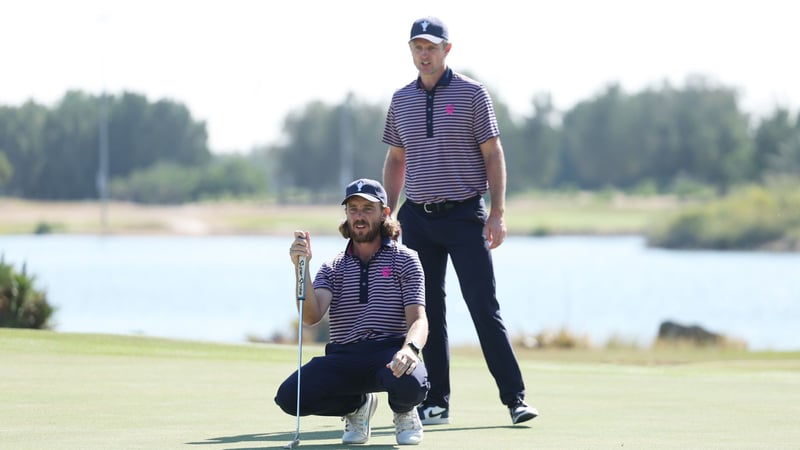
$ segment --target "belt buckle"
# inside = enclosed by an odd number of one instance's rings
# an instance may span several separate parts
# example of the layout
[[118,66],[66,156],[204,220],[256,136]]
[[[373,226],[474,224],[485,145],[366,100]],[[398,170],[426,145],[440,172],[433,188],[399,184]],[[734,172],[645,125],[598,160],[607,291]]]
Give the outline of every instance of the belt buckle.
[[435,212],[435,210],[428,210],[429,206],[433,206],[436,204],[432,203],[423,203],[423,209],[426,213],[430,214]]

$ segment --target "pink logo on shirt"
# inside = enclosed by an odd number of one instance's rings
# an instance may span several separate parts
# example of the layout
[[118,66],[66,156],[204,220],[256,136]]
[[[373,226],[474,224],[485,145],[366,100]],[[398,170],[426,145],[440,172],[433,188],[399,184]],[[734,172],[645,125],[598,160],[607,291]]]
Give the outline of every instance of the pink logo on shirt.
[[385,279],[386,278],[391,276],[391,268],[389,267],[386,267],[382,268],[382,275]]
[[447,115],[451,115],[454,114],[455,110],[455,108],[453,104],[449,104],[445,107]]

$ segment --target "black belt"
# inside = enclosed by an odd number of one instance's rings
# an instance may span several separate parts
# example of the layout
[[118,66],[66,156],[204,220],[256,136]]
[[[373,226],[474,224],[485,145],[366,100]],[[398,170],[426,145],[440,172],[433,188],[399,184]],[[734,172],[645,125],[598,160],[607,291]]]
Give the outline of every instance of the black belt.
[[417,203],[409,201],[410,204],[428,214],[437,214],[446,212],[454,209],[463,204],[479,198],[479,195],[465,200],[455,201],[445,201],[433,203],[430,202],[426,203]]

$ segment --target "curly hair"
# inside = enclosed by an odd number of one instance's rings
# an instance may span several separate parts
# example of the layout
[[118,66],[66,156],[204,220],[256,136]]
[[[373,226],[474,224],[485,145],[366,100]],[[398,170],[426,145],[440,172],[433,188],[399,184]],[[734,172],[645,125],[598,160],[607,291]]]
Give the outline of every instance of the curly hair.
[[[381,222],[380,233],[382,237],[388,237],[396,241],[399,237],[401,233],[401,227],[399,222],[390,216],[388,216]],[[340,223],[338,230],[345,239],[349,239],[351,237],[349,224],[346,218]]]

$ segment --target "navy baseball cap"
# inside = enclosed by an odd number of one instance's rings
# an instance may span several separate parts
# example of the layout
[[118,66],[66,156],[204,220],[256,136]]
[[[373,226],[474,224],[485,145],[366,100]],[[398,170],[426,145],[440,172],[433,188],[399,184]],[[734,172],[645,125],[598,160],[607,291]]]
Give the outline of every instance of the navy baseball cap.
[[342,205],[346,204],[349,198],[356,195],[373,202],[379,202],[384,206],[388,205],[387,195],[382,185],[377,181],[370,179],[362,178],[352,182],[347,186],[345,199],[341,203]]
[[410,41],[419,38],[425,39],[435,44],[439,44],[443,41],[449,41],[449,35],[447,27],[442,20],[430,16],[428,17],[420,18],[413,23],[410,35]]

